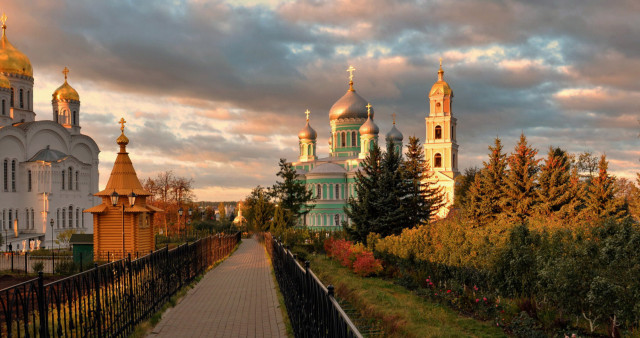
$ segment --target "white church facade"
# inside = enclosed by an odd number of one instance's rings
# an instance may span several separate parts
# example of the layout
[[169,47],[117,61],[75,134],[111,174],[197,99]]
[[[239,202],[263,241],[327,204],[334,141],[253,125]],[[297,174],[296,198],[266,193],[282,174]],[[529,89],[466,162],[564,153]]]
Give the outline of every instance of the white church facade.
[[65,81],[52,95],[52,120],[36,120],[36,114],[33,109],[33,92],[34,82],[32,66],[27,56],[18,51],[7,39],[5,20],[3,15],[2,36],[0,42],[0,228],[2,237],[6,239],[4,249],[10,244],[14,250],[22,250],[41,241],[40,246],[49,248],[60,232],[73,228],[78,232],[93,233],[92,215],[85,215],[82,211],[100,202],[93,194],[98,191],[98,160],[99,148],[92,138],[81,133],[79,95],[67,82],[68,69],[63,70]]

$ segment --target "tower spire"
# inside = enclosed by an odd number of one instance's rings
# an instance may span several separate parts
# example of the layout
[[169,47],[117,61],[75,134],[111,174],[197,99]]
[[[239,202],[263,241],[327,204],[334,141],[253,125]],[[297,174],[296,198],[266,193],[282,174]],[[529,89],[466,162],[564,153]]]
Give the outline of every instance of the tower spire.
[[444,71],[442,67],[442,58],[441,56],[439,60],[440,64],[438,74],[438,81],[443,81],[443,77]]

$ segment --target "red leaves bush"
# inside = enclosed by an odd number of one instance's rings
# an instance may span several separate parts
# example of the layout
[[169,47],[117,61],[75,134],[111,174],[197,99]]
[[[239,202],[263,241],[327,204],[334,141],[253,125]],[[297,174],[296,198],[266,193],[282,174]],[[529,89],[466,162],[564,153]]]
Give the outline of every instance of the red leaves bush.
[[330,238],[325,241],[324,246],[327,256],[331,257],[336,260],[342,265],[350,269],[359,275],[364,277],[374,275],[383,271],[381,260],[375,258],[372,252],[367,250],[363,245],[359,243],[354,245],[353,242],[341,239]]

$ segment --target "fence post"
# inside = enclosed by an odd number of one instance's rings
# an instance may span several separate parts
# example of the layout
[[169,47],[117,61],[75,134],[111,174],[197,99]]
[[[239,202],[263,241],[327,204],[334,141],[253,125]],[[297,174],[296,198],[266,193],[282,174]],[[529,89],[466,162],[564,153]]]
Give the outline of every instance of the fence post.
[[80,257],[80,272],[83,272],[83,257],[82,252],[79,253]]
[[128,270],[129,292],[129,299],[130,315],[131,321],[130,323],[132,328],[137,322],[137,318],[135,318],[135,312],[134,305],[135,307],[133,287],[134,289],[134,287],[132,279],[132,268],[131,253],[128,253],[128,258],[127,262]]
[[25,251],[25,261],[24,259],[25,265],[25,274],[28,274],[28,255],[29,253]]
[[14,272],[14,253],[15,252],[11,251],[11,271]]
[[38,279],[37,283],[38,287],[37,296],[38,307],[39,317],[40,330],[39,331],[40,337],[48,337],[48,333],[47,316],[45,304],[45,297],[43,283],[43,273],[41,270],[38,274]]
[[51,252],[52,254],[52,274],[55,274],[55,254],[53,250],[53,247]]
[[95,313],[96,317],[95,322],[97,327],[98,333],[98,337],[102,337],[102,328],[101,313],[100,290],[100,281],[98,269],[98,264],[94,262],[94,280],[96,296],[95,298],[96,300],[96,311]]

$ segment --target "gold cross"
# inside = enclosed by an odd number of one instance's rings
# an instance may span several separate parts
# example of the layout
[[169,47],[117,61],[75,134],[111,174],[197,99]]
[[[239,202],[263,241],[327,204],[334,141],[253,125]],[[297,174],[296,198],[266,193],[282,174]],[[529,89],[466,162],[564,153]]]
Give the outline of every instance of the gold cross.
[[370,116],[370,108],[372,107],[370,103],[368,103],[366,107],[367,107],[368,117]]
[[395,120],[396,114],[394,113],[392,114],[393,120],[393,125],[395,125]]
[[121,120],[117,123],[121,124],[121,128],[120,128],[123,133],[124,130],[124,124],[127,122],[123,119],[125,118],[121,118]]
[[442,68],[442,62],[443,58],[441,56],[439,59],[440,64],[440,68]]
[[306,120],[309,121],[309,118],[310,112],[308,108],[305,112],[306,116]]
[[350,81],[353,81],[353,72],[356,70],[351,64],[347,70],[347,72],[349,72],[350,73],[349,78]]
[[65,67],[62,72],[64,74],[65,80],[66,82],[67,78],[67,74],[69,73],[69,69],[65,66]]
[[7,17],[5,13],[3,13],[1,18],[0,16],[0,20],[2,23],[3,27],[4,27],[6,23]]

